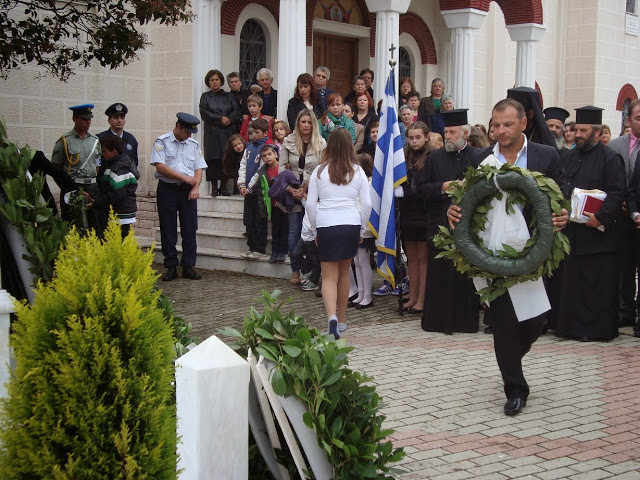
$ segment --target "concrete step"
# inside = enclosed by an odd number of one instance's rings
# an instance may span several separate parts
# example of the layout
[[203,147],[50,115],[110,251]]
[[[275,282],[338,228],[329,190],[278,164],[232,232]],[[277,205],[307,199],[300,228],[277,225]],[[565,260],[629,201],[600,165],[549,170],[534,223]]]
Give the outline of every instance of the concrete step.
[[[242,233],[234,231],[215,230],[211,230],[199,228],[196,235],[196,240],[198,247],[209,248],[242,252],[248,250],[247,239]],[[155,227],[155,238],[157,243],[161,243],[160,227]],[[271,253],[271,235],[267,236],[267,251]],[[178,244],[181,244],[182,240],[180,232],[180,228],[178,228]]]
[[242,214],[244,207],[244,197],[238,195],[234,195],[227,197],[222,196],[220,197],[212,197],[209,195],[205,196],[201,196],[198,200],[198,213],[203,212],[237,213]]
[[245,232],[245,227],[243,223],[243,213],[234,213],[211,211],[198,211],[198,228],[203,230],[236,232],[241,234]]
[[[291,270],[289,260],[285,263],[268,264],[268,256],[257,259],[247,259],[242,257],[240,251],[235,251],[223,250],[212,248],[202,248],[198,247],[196,267],[202,269],[240,272],[259,276],[275,278],[290,278],[291,274]],[[155,263],[163,264],[164,259],[161,250],[161,245],[157,242],[155,248]],[[179,254],[182,250],[179,244],[177,247]]]

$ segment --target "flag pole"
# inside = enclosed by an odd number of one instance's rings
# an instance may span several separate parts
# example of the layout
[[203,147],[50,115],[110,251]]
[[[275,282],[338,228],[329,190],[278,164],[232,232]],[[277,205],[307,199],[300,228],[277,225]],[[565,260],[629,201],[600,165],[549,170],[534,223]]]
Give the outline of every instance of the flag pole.
[[[403,294],[401,268],[401,262],[400,229],[400,217],[398,201],[394,201],[395,226],[396,244],[396,255],[395,270],[394,274],[399,294],[398,297],[398,310],[401,316],[403,316]],[[392,91],[395,91],[395,84],[394,68],[397,62],[394,58],[394,52],[396,48],[393,43],[389,49],[391,56],[389,61],[390,71],[390,77],[394,82],[392,86],[391,84]]]

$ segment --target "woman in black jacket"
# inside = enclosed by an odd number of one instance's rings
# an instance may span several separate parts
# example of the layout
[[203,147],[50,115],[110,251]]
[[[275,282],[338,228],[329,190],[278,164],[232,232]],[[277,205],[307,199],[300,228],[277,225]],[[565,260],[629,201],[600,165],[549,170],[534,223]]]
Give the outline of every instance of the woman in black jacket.
[[[203,143],[204,157],[208,167],[206,171],[206,179],[212,183],[212,196],[223,195],[230,195],[227,189],[227,177],[223,174],[221,160],[228,140],[235,132],[237,122],[242,120],[242,114],[238,103],[234,96],[222,90],[224,83],[224,75],[218,70],[210,70],[205,77],[205,83],[211,90],[202,94],[199,107],[201,117],[204,123],[203,134]],[[218,181],[221,182],[218,188]]]
[[313,111],[317,119],[323,114],[323,103],[318,99],[317,90],[314,84],[312,76],[306,72],[298,76],[294,96],[288,101],[287,116],[288,124],[292,131],[295,130],[297,115],[303,110],[308,109]]
[[410,125],[406,130],[407,145],[405,149],[405,158],[407,173],[407,181],[402,185],[404,192],[404,197],[400,199],[400,233],[407,259],[409,277],[410,281],[410,295],[405,304],[404,311],[410,313],[421,314],[423,310],[426,287],[427,265],[427,228],[426,203],[423,197],[418,193],[417,186],[422,171],[426,166],[427,159],[431,149],[429,141],[429,128],[422,122],[418,121]]

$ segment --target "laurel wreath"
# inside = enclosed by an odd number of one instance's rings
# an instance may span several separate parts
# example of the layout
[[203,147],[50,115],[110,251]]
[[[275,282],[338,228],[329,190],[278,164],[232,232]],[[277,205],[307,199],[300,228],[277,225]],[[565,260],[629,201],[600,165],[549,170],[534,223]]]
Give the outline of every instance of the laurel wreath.
[[[461,183],[452,183],[447,192],[454,204],[460,205],[463,217],[470,216],[469,227],[452,231],[448,227],[440,226],[440,233],[433,237],[433,242],[440,251],[435,257],[452,260],[457,271],[470,277],[480,277],[488,280],[488,286],[477,291],[482,302],[489,302],[506,292],[508,288],[525,281],[536,280],[544,276],[550,277],[570,249],[569,239],[561,232],[549,227],[552,212],[560,216],[563,208],[569,210],[570,204],[564,197],[556,182],[540,173],[505,164],[500,169],[486,164],[477,168],[469,167]],[[533,206],[528,226],[531,236],[521,252],[504,243],[503,250],[498,250],[495,254],[486,247],[479,236],[479,232],[486,230],[487,214],[491,208],[490,202],[493,198],[502,199],[503,193],[493,186],[495,174],[513,181],[499,183],[513,183],[512,188],[503,189],[507,194],[506,208],[509,213],[515,213],[515,208],[529,204]],[[533,179],[542,195],[531,195],[531,179]],[[465,195],[479,199],[469,202],[463,201]],[[541,238],[541,229],[546,238]]]

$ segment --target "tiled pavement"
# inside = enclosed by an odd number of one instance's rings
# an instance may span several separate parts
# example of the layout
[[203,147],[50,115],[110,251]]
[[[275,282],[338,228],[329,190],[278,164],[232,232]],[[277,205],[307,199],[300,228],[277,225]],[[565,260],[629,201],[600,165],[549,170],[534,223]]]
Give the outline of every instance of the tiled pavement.
[[[630,328],[623,329],[619,338],[608,343],[582,343],[543,336],[525,359],[525,372],[532,391],[527,406],[518,417],[506,417],[502,412],[504,396],[490,336],[482,333],[446,335],[422,331],[418,317],[396,314],[394,296],[375,299],[375,307],[364,311],[349,309],[347,339],[356,348],[350,355],[351,366],[372,376],[385,402],[386,427],[395,428],[394,445],[404,446],[408,456],[398,465],[405,471],[396,478],[404,480],[433,479],[509,479],[514,478],[551,479],[640,479],[640,340],[630,336]],[[194,325],[194,332],[202,338],[215,334],[218,327],[229,325],[239,328],[251,305],[260,309],[260,290],[281,289],[283,298],[291,298],[291,307],[315,326],[326,328],[321,299],[290,285],[288,281],[224,272],[202,272],[203,280],[196,282],[184,280],[158,284],[174,300],[177,312]]]

